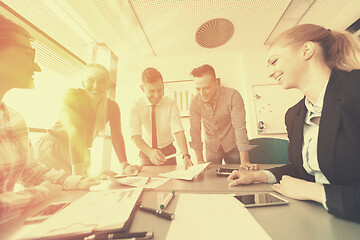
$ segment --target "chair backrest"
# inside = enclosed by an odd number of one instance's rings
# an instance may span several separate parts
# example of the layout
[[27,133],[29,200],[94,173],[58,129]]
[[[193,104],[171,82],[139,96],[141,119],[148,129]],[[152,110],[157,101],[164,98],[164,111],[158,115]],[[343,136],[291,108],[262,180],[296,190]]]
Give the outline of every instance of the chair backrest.
[[251,163],[264,164],[288,164],[288,146],[289,142],[287,140],[272,138],[256,138],[249,140],[250,145],[258,145],[257,147],[249,151],[249,159]]

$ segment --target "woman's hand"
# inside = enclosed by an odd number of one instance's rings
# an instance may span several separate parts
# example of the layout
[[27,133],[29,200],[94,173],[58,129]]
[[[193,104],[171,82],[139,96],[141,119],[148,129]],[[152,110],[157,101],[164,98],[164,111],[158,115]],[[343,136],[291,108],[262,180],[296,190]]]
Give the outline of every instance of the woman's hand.
[[39,186],[46,188],[48,190],[49,194],[48,193],[48,198],[53,198],[59,196],[61,192],[62,188],[62,186],[61,185],[53,184],[48,181],[46,181],[42,183]]
[[254,173],[252,172],[247,172],[243,171],[241,172],[237,170],[234,170],[229,176],[227,179],[227,182],[229,182],[229,186],[231,187],[236,186],[242,184],[250,184],[254,182]]
[[227,179],[228,183],[229,181],[229,186],[231,187],[243,184],[250,184],[254,182],[268,182],[268,178],[266,174],[263,171],[257,172],[242,171],[234,170],[229,176]]
[[316,201],[322,203],[322,193],[323,185],[299,179],[285,175],[284,175],[279,183],[272,185],[272,189],[281,194],[288,197],[299,200],[311,200]]
[[81,179],[77,185],[76,189],[86,190],[90,188],[92,186],[99,185],[100,183],[100,181],[98,181],[92,178],[86,177],[85,177]]

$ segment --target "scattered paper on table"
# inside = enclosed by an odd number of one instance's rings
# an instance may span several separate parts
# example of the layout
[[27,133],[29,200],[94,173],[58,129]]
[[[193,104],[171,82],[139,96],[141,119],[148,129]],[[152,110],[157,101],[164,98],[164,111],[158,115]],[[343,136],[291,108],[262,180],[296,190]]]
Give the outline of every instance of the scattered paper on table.
[[112,183],[135,187],[140,187],[148,189],[153,189],[163,184],[169,180],[169,178],[163,178],[143,177],[129,177],[117,179],[115,178],[109,177],[109,179]]
[[148,183],[143,186],[143,188],[150,189],[154,189],[160,186],[165,183],[169,180],[171,179],[167,178],[157,178],[151,177],[148,182]]
[[159,174],[159,176],[163,176],[164,177],[180,179],[185,180],[191,180],[202,172],[210,163],[202,163],[204,164],[200,164],[194,165],[190,167],[186,170],[177,170],[166,173]]
[[227,194],[180,194],[175,213],[175,218],[171,223],[166,239],[169,240],[181,240],[185,239],[189,240],[206,239],[247,239],[264,240],[271,239],[265,231],[252,216],[247,209],[243,207],[234,199],[233,195]]

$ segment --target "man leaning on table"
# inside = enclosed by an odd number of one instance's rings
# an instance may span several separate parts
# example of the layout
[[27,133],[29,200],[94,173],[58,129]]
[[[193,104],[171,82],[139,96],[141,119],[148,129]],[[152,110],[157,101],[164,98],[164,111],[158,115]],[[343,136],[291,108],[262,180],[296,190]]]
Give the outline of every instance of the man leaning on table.
[[[21,115],[7,106],[2,101],[5,93],[14,88],[30,89],[34,88],[33,78],[34,72],[42,71],[35,61],[35,50],[31,47],[30,42],[31,36],[25,29],[0,15],[0,224],[10,220],[20,215],[26,208],[45,200],[60,194],[62,188],[69,189],[87,189],[91,186],[97,184],[95,180],[78,176],[70,176],[63,171],[56,171],[36,162],[33,157],[33,150],[30,142],[28,138],[28,130],[25,122]],[[14,193],[14,187],[17,182],[22,183],[25,189]]]
[[[135,102],[131,110],[130,126],[132,139],[136,145],[140,150],[141,165],[176,165],[176,157],[172,157],[166,158],[166,156],[171,156],[177,152],[173,144],[174,136],[181,152],[184,163],[186,169],[194,164],[191,161],[183,128],[178,107],[175,101],[165,96],[164,95],[164,87],[163,78],[160,72],[153,68],[146,68],[142,74],[142,82],[140,87],[144,94],[144,96]],[[145,132],[141,131],[144,127]]]
[[190,127],[191,141],[190,145],[195,151],[198,163],[204,163],[203,152],[203,144],[201,138],[201,123],[204,128],[205,135],[206,161],[216,164],[221,164],[223,158],[226,164],[241,164],[241,168],[256,170],[260,166],[249,163],[248,151],[252,148],[249,144],[247,134],[245,116],[245,110],[243,100],[239,92],[235,89],[219,86],[216,77],[213,67],[209,65],[204,65],[192,70],[191,74],[193,77],[196,89],[198,93],[191,101],[190,106]]

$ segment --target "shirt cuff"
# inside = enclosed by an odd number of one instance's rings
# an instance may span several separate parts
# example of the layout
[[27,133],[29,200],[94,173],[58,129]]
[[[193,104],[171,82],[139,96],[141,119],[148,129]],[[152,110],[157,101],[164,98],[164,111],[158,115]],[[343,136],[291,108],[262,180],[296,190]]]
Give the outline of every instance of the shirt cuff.
[[321,192],[322,196],[322,204],[325,209],[328,210],[328,208],[326,202],[327,200],[324,185],[322,188],[322,194]]
[[171,125],[172,132],[173,134],[178,132],[185,131],[185,130],[181,124],[180,122],[179,124],[177,124]]
[[276,178],[273,173],[267,170],[263,170],[263,171],[268,177],[268,183],[272,184],[277,182]]

